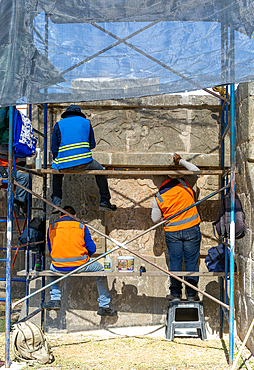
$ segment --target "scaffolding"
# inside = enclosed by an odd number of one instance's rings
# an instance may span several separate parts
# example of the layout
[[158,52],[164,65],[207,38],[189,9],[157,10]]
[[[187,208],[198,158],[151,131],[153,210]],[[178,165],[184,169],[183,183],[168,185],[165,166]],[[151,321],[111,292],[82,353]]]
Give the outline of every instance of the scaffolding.
[[[227,259],[226,261],[225,276],[220,278],[221,287],[220,292],[220,316],[221,328],[220,333],[223,337],[223,321],[225,317],[229,324],[229,362],[233,362],[234,336],[234,267],[235,231],[235,88],[234,82],[250,81],[249,71],[240,73],[241,65],[235,72],[235,29],[250,38],[253,28],[251,22],[239,22],[237,13],[234,7],[239,4],[232,0],[219,1],[219,11],[207,16],[206,11],[200,17],[207,23],[212,18],[214,22],[220,22],[221,26],[220,37],[221,42],[220,73],[214,72],[213,77],[209,76],[200,83],[199,79],[202,73],[197,74],[195,68],[187,78],[187,73],[179,72],[174,68],[170,67],[166,61],[155,57],[152,48],[147,52],[132,44],[130,40],[144,33],[158,23],[180,20],[186,22],[186,10],[180,1],[175,12],[162,1],[155,16],[151,14],[151,9],[144,8],[137,12],[136,1],[131,16],[127,11],[128,17],[116,13],[112,15],[107,10],[104,17],[105,6],[101,9],[96,7],[95,2],[90,4],[91,18],[86,24],[97,32],[102,32],[104,36],[114,39],[114,43],[94,52],[88,57],[59,71],[52,67],[49,56],[49,24],[59,25],[63,22],[70,23],[80,22],[76,12],[76,19],[72,20],[73,13],[62,3],[54,2],[53,7],[64,7],[55,13],[49,9],[36,9],[29,25],[29,36],[24,32],[30,45],[31,39],[43,51],[43,55],[34,54],[30,60],[34,60],[45,69],[45,75],[41,74],[36,82],[30,86],[26,79],[22,80],[22,88],[17,89],[19,96],[15,90],[17,85],[16,76],[6,77],[4,87],[7,92],[2,101],[3,105],[15,105],[18,99],[22,99],[25,94],[29,105],[29,115],[31,119],[31,103],[44,103],[44,133],[39,133],[44,139],[44,168],[39,172],[31,171],[34,175],[43,176],[43,197],[38,196],[29,189],[26,190],[43,201],[43,220],[46,221],[46,203],[51,204],[46,198],[47,178],[46,174],[55,172],[47,168],[47,101],[58,102],[97,100],[161,94],[172,92],[171,87],[175,84],[174,77],[183,82],[178,91],[192,90],[196,88],[202,88],[211,93],[206,87],[214,85],[230,84],[230,100],[228,89],[225,97],[219,96],[221,100],[221,171],[199,171],[194,174],[213,174],[221,176],[221,193],[229,186],[231,190],[231,219],[229,293],[229,305],[227,299]],[[118,89],[112,87],[112,82],[115,78],[110,78],[105,90],[100,93],[99,88],[95,91],[91,91],[91,84],[86,88],[78,88],[67,86],[64,78],[101,55],[116,49],[120,45],[132,50],[136,58],[136,54],[149,61],[146,68],[149,72],[149,62],[154,63],[160,70],[161,83],[156,80],[147,80],[147,74],[143,74],[148,85],[144,86],[144,81],[137,86],[129,77],[130,85],[124,90],[125,79],[122,79]],[[9,347],[10,341],[11,287],[11,277],[13,218],[13,192],[14,192],[12,139],[13,135],[13,106],[9,107],[9,151],[8,184],[6,279],[6,320],[5,333],[6,337],[5,358],[6,368],[10,365]],[[129,21],[129,16],[132,21],[143,23],[126,37],[119,37],[116,31],[110,31],[99,23],[104,20],[110,24],[119,21],[124,22]],[[102,172],[111,176],[147,176],[153,174],[165,174],[175,176],[184,175],[184,171],[127,171],[129,172],[107,170]],[[196,19],[196,9],[208,5],[202,2],[186,1],[187,11],[194,7],[189,14],[189,19],[195,23]],[[225,136],[230,133],[230,171],[225,170]],[[30,317],[40,312],[40,308],[33,313],[28,315],[29,282],[30,276],[27,272],[26,279],[26,314]],[[115,240],[103,234],[104,238],[108,238],[116,245],[115,250],[121,247],[134,254],[126,245],[132,242],[133,238],[124,243]],[[16,24],[18,15],[24,20],[22,10],[16,11],[16,2],[13,0],[12,25]],[[14,59],[16,54],[10,50],[10,56],[6,67],[11,72],[14,68]],[[42,287],[35,294],[41,293],[44,301],[45,275],[41,274],[42,278]],[[26,254],[27,267],[29,272],[29,236]],[[11,33],[12,47],[13,49],[16,31],[14,26]],[[96,171],[86,171],[85,175],[93,175]],[[253,10],[248,8],[245,15],[245,19],[249,19],[247,14]],[[42,268],[45,269],[45,255],[42,259]],[[167,80],[169,74],[173,76],[173,82]],[[157,224],[145,233],[161,225]],[[118,94],[119,90],[124,91],[123,95]],[[31,70],[36,70],[36,62]],[[68,274],[58,280],[68,278]],[[43,324],[43,314],[41,314],[41,324]],[[229,113],[230,104],[230,124],[228,119]],[[94,13],[98,19],[93,19]],[[161,272],[170,274],[167,270]],[[73,173],[71,170],[64,173]],[[60,94],[57,89],[62,89]],[[136,237],[142,237],[142,233]],[[106,256],[107,252],[100,257]],[[26,90],[27,86],[32,88]],[[248,60],[247,53],[245,60]]]
[[[232,84],[231,89],[231,121],[230,125],[231,149],[231,166],[230,171],[225,170],[225,160],[224,141],[226,136],[229,131],[228,114],[228,102],[225,106],[223,100],[221,107],[222,114],[221,131],[221,148],[222,170],[206,170],[193,172],[200,175],[211,174],[220,175],[222,187],[218,190],[197,202],[195,205],[221,192],[223,198],[223,192],[230,187],[231,191],[231,227],[234,231],[235,177],[235,165],[234,148],[234,126],[234,107],[232,112],[234,93],[234,87]],[[12,172],[12,165],[13,161],[11,136],[10,134],[9,145],[8,192],[7,227],[6,290],[6,363],[8,367],[9,360],[10,326],[11,300],[11,259],[12,237],[13,228],[12,223],[13,190],[14,186],[19,184],[13,179]],[[221,314],[220,318],[221,326],[220,335],[223,336],[223,318],[225,317],[229,324],[229,350],[231,361],[233,361],[234,330],[234,235],[231,228],[230,249],[230,303],[227,302],[227,282],[228,280],[227,265],[225,269],[225,274],[216,274],[220,276],[221,290],[221,295],[219,300],[196,288],[197,291],[205,295],[220,305]],[[155,264],[138,254],[126,246],[131,242],[161,225],[178,215],[177,214],[168,219],[163,221],[146,230],[140,234],[123,243],[112,238],[104,234],[70,214],[69,216],[77,220],[102,236],[108,239],[116,245],[115,248],[97,257],[94,261],[104,257],[109,253],[121,248],[151,264],[163,273],[174,277],[188,286],[188,282],[176,275]],[[26,252],[26,296],[14,304],[12,307],[21,302],[26,301],[26,317],[20,321],[26,320],[41,312],[41,325],[43,325],[44,317],[41,307],[37,309],[33,312],[28,314],[28,299],[36,294],[41,293],[41,299],[43,302],[45,289],[54,283],[45,285],[45,276],[48,276],[48,272],[35,273],[42,278],[42,287],[33,293],[29,294],[29,282],[36,277],[29,272],[29,249],[30,241],[28,232],[28,246]],[[44,168],[38,171],[34,170],[28,170],[43,177],[43,196],[38,195],[30,189],[23,187],[30,195],[35,196],[43,201],[43,218],[46,219],[46,204],[49,204],[62,211],[61,207],[54,206],[51,202],[46,199],[46,174],[58,172],[47,169],[47,135],[47,107],[45,104],[44,109]],[[117,171],[109,170],[102,172],[112,176],[143,176],[163,174],[179,177],[191,172],[179,170],[147,171]],[[74,271],[58,278],[58,282],[74,274]],[[12,117],[13,108],[10,106],[10,129],[13,124]],[[84,171],[85,175],[93,175],[101,171]],[[45,254],[42,257],[42,270],[45,270]],[[230,173],[230,182],[229,184],[227,178]],[[66,174],[75,172],[66,170]],[[207,273],[209,277],[215,273]],[[75,274],[77,274],[79,269],[75,269]],[[29,226],[29,216],[28,218],[28,228]],[[31,105],[29,110],[31,113]],[[28,212],[30,213],[29,205]]]

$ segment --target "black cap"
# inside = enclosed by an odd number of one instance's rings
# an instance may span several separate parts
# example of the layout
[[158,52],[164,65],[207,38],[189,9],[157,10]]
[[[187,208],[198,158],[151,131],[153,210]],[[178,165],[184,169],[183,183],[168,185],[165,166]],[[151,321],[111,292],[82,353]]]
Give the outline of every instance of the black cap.
[[82,116],[80,117],[86,118],[86,116],[81,112],[81,108],[79,106],[75,105],[69,105],[71,106],[67,107],[66,111],[63,113],[62,113],[61,117],[64,118],[65,118],[71,115],[78,116]]

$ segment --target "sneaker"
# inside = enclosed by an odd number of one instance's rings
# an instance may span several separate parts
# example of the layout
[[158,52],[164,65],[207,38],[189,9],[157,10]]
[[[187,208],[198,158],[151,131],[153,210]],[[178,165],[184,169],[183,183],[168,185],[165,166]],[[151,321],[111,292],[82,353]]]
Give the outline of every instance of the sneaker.
[[[50,215],[53,215],[61,213],[59,212],[61,211],[52,206],[52,211],[51,209]],[[54,199],[52,203],[56,205],[57,206],[61,207],[61,202],[54,202]]]
[[59,300],[51,300],[47,302],[43,302],[41,305],[42,308],[49,311],[51,310],[55,310],[56,311],[60,310],[61,306],[61,301]]
[[[60,198],[56,196],[55,195],[52,199],[52,203],[57,206],[61,207],[61,198]],[[52,206],[52,211],[51,209],[50,215],[52,215],[60,213],[60,211],[59,210]]]
[[97,313],[97,315],[104,316],[110,316],[112,317],[117,315],[117,311],[116,311],[109,307],[105,308],[103,307],[99,307],[99,309]]
[[104,203],[100,203],[99,209],[100,211],[104,211],[108,210],[115,211],[117,209],[116,205],[112,204],[109,202],[102,202]]
[[175,296],[170,294],[167,298],[170,300],[168,301],[174,302],[181,301],[181,296]]
[[189,302],[199,301],[200,300],[198,294],[193,295],[195,296],[188,296],[187,299]]
[[59,212],[61,211],[53,207],[52,208],[52,212],[51,210],[50,215],[53,215],[61,213]]
[[17,217],[23,219],[25,219],[26,215],[26,211],[27,211],[25,202],[17,201],[19,200],[14,199],[13,208]]

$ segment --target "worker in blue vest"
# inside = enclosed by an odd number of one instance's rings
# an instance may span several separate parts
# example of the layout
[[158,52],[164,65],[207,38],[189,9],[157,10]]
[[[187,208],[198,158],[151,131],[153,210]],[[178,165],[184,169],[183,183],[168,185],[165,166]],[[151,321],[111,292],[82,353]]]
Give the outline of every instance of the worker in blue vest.
[[[103,166],[95,160],[92,157],[91,149],[94,149],[96,145],[93,128],[90,122],[82,112],[79,106],[71,104],[61,116],[63,119],[56,123],[53,129],[51,150],[53,155],[53,161],[52,168],[60,170],[69,168],[70,169],[78,171],[87,170],[104,170]],[[108,182],[105,175],[95,175],[96,181],[99,188],[100,196],[100,203],[99,210],[104,211],[108,210],[115,211],[117,206],[111,204],[110,199],[111,198],[108,186]],[[62,198],[62,188],[63,174],[53,174],[53,192],[51,196],[53,204],[60,206]],[[59,211],[56,210],[51,213],[56,213]]]

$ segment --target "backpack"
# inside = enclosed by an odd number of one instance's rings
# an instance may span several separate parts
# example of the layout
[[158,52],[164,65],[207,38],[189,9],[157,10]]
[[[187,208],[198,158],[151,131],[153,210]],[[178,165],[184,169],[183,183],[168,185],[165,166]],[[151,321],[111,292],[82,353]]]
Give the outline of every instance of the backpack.
[[[230,238],[230,212],[231,206],[230,191],[224,197],[221,203],[218,216],[216,221],[212,223],[213,227],[214,237],[219,240],[223,238]],[[245,222],[245,216],[239,197],[235,192],[235,239],[239,239],[244,237],[247,231],[247,228]],[[218,236],[219,237],[215,236],[217,231]],[[215,231],[216,228],[216,233]]]
[[[224,272],[225,270],[225,255],[227,252],[227,261],[228,273],[230,269],[230,252],[228,248],[225,244],[221,243],[221,244],[215,247],[210,248],[208,251],[208,255],[205,259],[205,263],[209,272]],[[235,262],[234,266],[235,272],[236,270],[236,264]]]
[[13,147],[14,153],[16,157],[30,157],[36,154],[36,150],[37,139],[34,135],[32,125],[30,119],[20,112],[15,108],[14,115],[14,140]]
[[41,364],[46,364],[54,362],[54,356],[45,336],[44,332],[36,325],[28,321],[12,325],[12,329],[14,329],[12,337],[12,351],[14,355],[18,360],[30,362],[37,362]]

